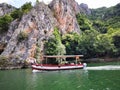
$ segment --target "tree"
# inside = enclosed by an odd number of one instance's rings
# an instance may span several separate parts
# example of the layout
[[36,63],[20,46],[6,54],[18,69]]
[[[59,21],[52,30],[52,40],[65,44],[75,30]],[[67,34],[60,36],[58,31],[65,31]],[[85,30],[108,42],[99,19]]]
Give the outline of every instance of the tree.
[[117,53],[116,51],[115,56],[120,56],[120,29],[117,29],[119,30],[115,30],[117,31],[112,34],[113,36],[112,35],[113,40],[113,44],[114,44],[117,50]]
[[112,42],[112,41],[107,34],[101,34],[97,36],[97,39],[94,43],[95,51],[96,52],[98,56],[108,56],[112,54],[114,52],[115,48],[113,43]]
[[21,19],[21,18],[23,14],[21,10],[19,9],[17,9],[12,12],[10,13],[12,14],[10,14],[13,19]]
[[86,30],[86,31],[82,33],[79,44],[79,53],[83,54],[86,58],[95,57],[96,57],[95,48],[94,47],[94,43],[96,40],[97,35],[100,35],[98,34],[100,33],[95,30]]
[[8,31],[9,27],[9,25],[13,19],[10,15],[6,14],[5,16],[0,17],[0,33],[3,33]]
[[52,37],[47,41],[45,45],[46,49],[47,50],[45,50],[47,55],[62,55],[66,54],[65,46],[62,44],[61,39],[60,32],[59,34],[58,27],[57,29],[55,26],[54,31],[53,33],[54,37]]
[[106,24],[99,20],[95,20],[95,22],[94,20],[92,26],[99,32],[105,34],[103,33],[107,33],[107,28]]
[[36,0],[36,4],[40,3],[39,2],[39,0]]
[[45,44],[45,54],[48,55],[57,55],[57,42],[55,38],[50,38]]
[[92,29],[91,24],[91,23],[85,16],[81,14],[77,14],[76,17],[81,30],[83,31]]
[[78,53],[78,49],[79,37],[80,37],[79,34],[75,33],[70,33],[72,34],[67,34],[62,37],[62,43],[65,45],[66,49],[66,53],[70,55],[73,54],[80,54]]
[[23,13],[27,13],[32,9],[32,5],[31,2],[28,2],[24,4],[21,8],[21,9]]

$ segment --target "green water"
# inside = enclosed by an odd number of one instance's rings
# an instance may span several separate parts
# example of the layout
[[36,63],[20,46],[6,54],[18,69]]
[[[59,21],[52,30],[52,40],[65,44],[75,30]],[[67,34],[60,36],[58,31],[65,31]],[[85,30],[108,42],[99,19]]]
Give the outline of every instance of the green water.
[[0,71],[0,90],[120,90],[120,70],[81,70],[83,69],[78,70],[60,71],[45,72],[39,73],[32,73],[31,69],[26,69],[22,70],[14,70]]

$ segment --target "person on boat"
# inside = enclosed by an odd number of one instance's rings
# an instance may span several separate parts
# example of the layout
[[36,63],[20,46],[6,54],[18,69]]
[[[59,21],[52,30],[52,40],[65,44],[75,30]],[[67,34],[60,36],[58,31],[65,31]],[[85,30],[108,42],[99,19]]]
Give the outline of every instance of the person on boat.
[[87,64],[85,63],[83,63],[83,68],[86,68],[87,66]]
[[76,56],[76,64],[81,64],[80,57],[78,56]]

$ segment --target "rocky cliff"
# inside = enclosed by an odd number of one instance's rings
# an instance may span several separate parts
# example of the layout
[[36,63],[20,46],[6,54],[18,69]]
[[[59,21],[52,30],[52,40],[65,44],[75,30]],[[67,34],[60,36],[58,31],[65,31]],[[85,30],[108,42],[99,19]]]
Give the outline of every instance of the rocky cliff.
[[2,16],[9,13],[15,9],[16,8],[12,6],[5,3],[1,3],[3,4],[0,4],[0,16]]
[[56,18],[59,24],[59,26],[58,26],[61,32],[64,33],[73,32],[71,31],[75,32],[80,33],[80,31],[76,18],[76,14],[80,12],[79,7],[79,5],[74,1],[76,0],[53,0],[49,5],[49,6],[53,13],[55,18]]
[[[43,53],[44,55],[44,41],[48,40],[52,35],[55,27],[58,27],[60,32],[63,34],[67,33],[72,32],[80,33],[80,29],[76,19],[76,14],[80,13],[80,9],[79,5],[74,1],[76,0],[54,0],[48,5],[46,5],[42,2],[38,3],[27,13],[22,16],[21,20],[16,19],[10,23],[9,29],[8,32],[5,33],[0,35],[0,54],[3,56],[9,57],[9,62],[11,62],[15,64],[19,63],[19,64],[24,62],[26,60],[28,61],[32,59],[33,60],[35,60],[36,53],[39,49],[39,53],[37,56],[40,58]],[[15,8],[8,9],[7,7],[6,10],[2,10],[4,5],[0,5],[1,12],[0,13],[1,16],[5,14],[9,13]]]
[[[22,17],[21,21],[13,21],[11,24],[7,34],[6,33],[6,38],[7,39],[1,40],[5,42],[8,38],[7,44],[4,50],[1,55],[7,56],[11,58],[12,61],[10,62],[14,62],[16,63],[19,59],[19,62],[23,62],[22,61],[30,58],[34,58],[37,46],[38,47],[40,48],[40,52],[43,52],[43,48],[44,40],[49,38],[50,35],[52,35],[52,31],[53,31],[55,26],[57,26],[57,21],[53,16],[52,12],[51,11],[48,7],[48,6],[43,3],[39,3],[28,13],[22,16]],[[28,37],[26,38],[21,40],[18,38],[20,38],[19,36],[23,34],[24,34]]]
[[91,11],[88,6],[87,4],[82,3],[78,6],[80,7],[80,12],[87,15],[91,15]]

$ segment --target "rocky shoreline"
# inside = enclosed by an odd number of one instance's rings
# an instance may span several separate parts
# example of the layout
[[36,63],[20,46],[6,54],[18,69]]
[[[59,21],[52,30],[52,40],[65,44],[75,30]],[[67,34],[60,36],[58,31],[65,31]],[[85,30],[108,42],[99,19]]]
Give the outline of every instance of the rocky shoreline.
[[9,70],[18,69],[22,69],[22,67],[20,66],[10,66],[6,67],[0,67],[0,70]]
[[12,66],[0,67],[0,70],[11,70],[18,69],[22,69],[31,68],[31,65],[27,65],[29,66]]

